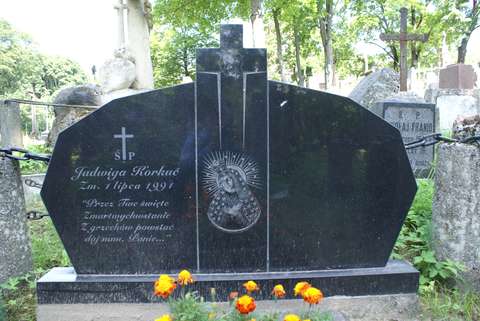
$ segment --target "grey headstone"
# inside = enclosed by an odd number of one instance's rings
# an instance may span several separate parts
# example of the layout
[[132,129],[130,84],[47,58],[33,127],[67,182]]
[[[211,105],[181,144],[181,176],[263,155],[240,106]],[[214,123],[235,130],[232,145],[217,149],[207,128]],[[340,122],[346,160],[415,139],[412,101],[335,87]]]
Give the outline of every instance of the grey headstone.
[[0,283],[5,282],[8,278],[24,274],[32,270],[32,262],[30,245],[26,220],[25,205],[22,184],[20,177],[18,162],[5,158],[0,158]]
[[360,81],[360,82],[353,90],[348,97],[367,108],[371,108],[374,107],[376,103],[390,97],[399,91],[399,75],[393,69],[385,68],[370,74]]
[[[436,112],[435,105],[426,103],[423,99],[411,93],[401,93],[378,103],[372,110],[375,113],[383,118],[392,125],[399,130],[402,136],[404,143],[408,143],[417,140],[423,136],[434,133],[436,129]],[[413,170],[419,176],[426,176],[430,171],[434,157],[434,146],[422,147],[406,150]]]
[[18,147],[23,147],[23,139],[21,129],[21,124],[20,111],[18,103],[12,102],[8,102],[0,101],[0,137],[2,144],[2,146],[9,147],[13,146]]

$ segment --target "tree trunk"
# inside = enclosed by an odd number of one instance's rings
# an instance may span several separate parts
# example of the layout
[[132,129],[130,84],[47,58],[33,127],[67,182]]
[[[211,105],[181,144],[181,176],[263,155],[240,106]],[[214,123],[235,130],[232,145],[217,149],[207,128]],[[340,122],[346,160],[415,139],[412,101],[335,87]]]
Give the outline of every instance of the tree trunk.
[[465,35],[461,42],[460,47],[459,45],[458,50],[457,63],[461,63],[464,64],[465,62],[467,51],[467,47],[470,36],[470,34],[466,35]]
[[410,44],[411,48],[411,67],[417,68],[418,67],[420,52],[421,51],[419,47],[414,43],[412,43]]
[[275,29],[276,41],[277,61],[278,65],[278,69],[280,76],[282,82],[285,82],[283,55],[282,44],[282,38],[279,20],[280,9],[275,9],[272,11],[273,15],[274,25]]
[[[317,12],[319,19],[319,25],[321,38],[324,51],[325,63],[325,89],[329,89],[330,86],[333,85],[333,69],[334,59],[333,54],[332,35],[333,13],[333,0],[324,0],[324,1],[317,0]],[[323,2],[325,3],[325,8],[323,8]]]
[[265,34],[263,21],[262,4],[262,0],[251,0],[251,13],[250,17],[252,29],[252,42],[254,48],[265,48]]
[[458,49],[457,63],[465,63],[466,56],[467,52],[467,46],[470,39],[471,35],[475,29],[479,28],[478,27],[477,22],[478,24],[479,15],[478,11],[479,9],[478,5],[477,0],[473,0],[473,6],[468,16],[471,20],[469,24],[469,28],[463,36],[461,43]]
[[298,85],[302,87],[304,87],[304,76],[302,71],[300,55],[300,37],[298,29],[297,24],[294,24],[294,35],[295,51],[296,65],[296,69]]
[[184,71],[184,75],[185,77],[189,77],[190,75],[190,73],[188,69],[189,65],[188,64],[188,53],[186,48],[184,48],[183,51],[182,62]]
[[395,45],[392,44],[390,45],[389,46],[393,59],[393,68],[395,71],[399,71],[399,56],[397,48],[396,49]]

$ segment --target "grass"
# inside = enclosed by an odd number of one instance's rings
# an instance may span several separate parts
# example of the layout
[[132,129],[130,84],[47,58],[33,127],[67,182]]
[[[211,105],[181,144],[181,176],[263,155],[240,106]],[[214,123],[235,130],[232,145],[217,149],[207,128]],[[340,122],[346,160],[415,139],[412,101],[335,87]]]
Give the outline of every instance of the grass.
[[[24,276],[10,279],[7,283],[1,285],[4,304],[8,321],[36,321],[35,313],[36,305],[35,281],[39,278],[47,271],[51,268],[57,266],[69,266],[70,262],[56,231],[50,218],[45,218],[41,220],[28,222],[29,228],[34,268],[34,272]],[[0,309],[0,317],[1,315],[1,307]]]
[[424,292],[420,298],[421,300],[421,304],[425,320],[446,321],[480,321],[480,294],[471,290],[465,291],[461,291],[457,289],[450,289],[442,287],[426,292]]

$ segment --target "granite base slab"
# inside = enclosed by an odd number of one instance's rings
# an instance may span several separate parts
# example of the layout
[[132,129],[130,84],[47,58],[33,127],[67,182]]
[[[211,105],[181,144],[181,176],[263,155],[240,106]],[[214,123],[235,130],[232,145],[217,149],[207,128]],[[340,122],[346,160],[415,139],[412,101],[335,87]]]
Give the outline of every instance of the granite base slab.
[[[331,312],[332,321],[384,321],[388,320],[415,321],[420,320],[420,308],[417,294],[398,294],[390,295],[359,296],[355,297],[339,296],[329,297],[323,300],[315,309]],[[133,320],[142,321],[152,321],[164,314],[169,313],[168,305],[164,303],[138,303],[134,304],[120,303],[108,304],[43,304],[38,306],[37,313],[37,321],[129,321]],[[278,302],[267,300],[257,302],[256,312],[260,314],[271,312],[278,312],[280,321],[286,313],[300,313],[305,310],[305,305],[301,299],[294,300],[282,300]],[[216,310],[226,311],[230,308],[228,303],[216,303]]]
[[[306,271],[271,272],[235,273],[193,274],[197,282],[190,288],[196,291],[208,301],[226,301],[231,291],[241,291],[243,283],[248,280],[255,280],[259,285],[261,290],[256,295],[257,299],[271,299],[271,289],[277,284],[283,284],[287,291],[287,298],[294,298],[291,290],[298,281],[307,281],[322,290],[325,296],[336,296],[340,295],[353,296],[411,293],[416,293],[418,288],[419,272],[407,262],[392,260],[385,267],[370,268]],[[153,296],[153,283],[159,275],[77,275],[73,268],[54,268],[41,278],[37,283],[38,304],[115,303],[140,303],[161,302],[161,299]]]

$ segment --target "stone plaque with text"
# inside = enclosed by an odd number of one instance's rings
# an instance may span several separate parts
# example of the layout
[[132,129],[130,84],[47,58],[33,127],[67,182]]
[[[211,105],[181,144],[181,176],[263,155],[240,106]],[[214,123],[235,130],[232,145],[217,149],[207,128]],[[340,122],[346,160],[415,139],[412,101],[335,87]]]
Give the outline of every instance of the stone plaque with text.
[[[393,101],[391,102],[387,101],[381,103],[383,115],[384,119],[400,131],[405,144],[416,140],[426,135],[435,133],[435,104],[402,102]],[[420,176],[427,174],[431,167],[434,159],[434,146],[422,147],[407,150],[407,154],[413,170]]]

